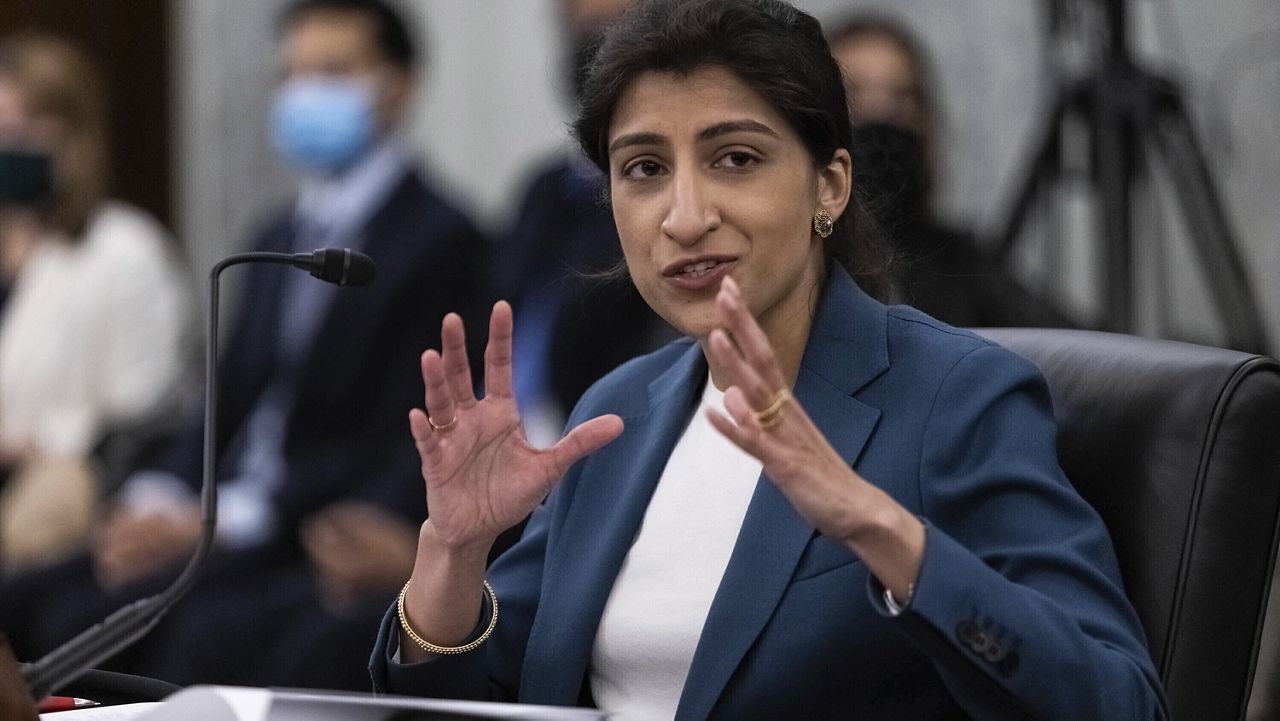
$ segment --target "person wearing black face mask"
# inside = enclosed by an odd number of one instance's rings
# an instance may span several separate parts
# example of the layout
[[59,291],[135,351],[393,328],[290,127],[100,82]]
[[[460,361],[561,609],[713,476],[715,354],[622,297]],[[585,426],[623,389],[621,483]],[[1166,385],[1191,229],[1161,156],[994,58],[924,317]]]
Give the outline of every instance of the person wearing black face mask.
[[45,565],[83,548],[95,499],[117,479],[121,464],[100,462],[105,458],[118,459],[153,435],[176,404],[178,386],[189,366],[191,305],[187,280],[165,231],[143,211],[106,197],[106,151],[102,89],[91,64],[71,44],[35,34],[0,39],[0,283],[10,290],[0,322],[0,472],[8,476],[0,501],[0,573]]
[[844,72],[854,132],[852,151],[854,175],[871,216],[896,253],[895,298],[952,325],[975,327],[1019,326],[1070,327],[1076,324],[1050,301],[1033,295],[1005,270],[988,259],[969,234],[941,223],[933,209],[939,114],[932,91],[926,57],[915,37],[904,27],[886,18],[854,15],[832,24],[827,38]]
[[0,207],[36,207],[52,194],[52,159],[49,153],[27,150],[11,145],[0,147]]
[[[10,142],[0,147],[0,215],[5,218],[4,223],[13,232],[25,222],[28,227],[34,228],[30,214],[52,194],[52,159],[48,153],[24,149]],[[0,272],[0,311],[8,298],[13,272]]]

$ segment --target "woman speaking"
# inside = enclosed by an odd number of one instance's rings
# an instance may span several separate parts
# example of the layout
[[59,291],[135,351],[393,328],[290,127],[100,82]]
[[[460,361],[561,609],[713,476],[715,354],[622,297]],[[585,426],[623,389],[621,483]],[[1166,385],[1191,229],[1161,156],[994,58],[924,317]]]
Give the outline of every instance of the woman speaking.
[[[1123,593],[1112,546],[1100,519],[1069,485],[1055,461],[1055,429],[1046,386],[1027,360],[906,307],[886,307],[874,299],[880,267],[851,199],[850,127],[840,73],[815,19],[778,0],[653,0],[634,7],[607,33],[592,64],[575,130],[584,151],[610,178],[610,197],[631,280],[655,311],[690,338],[625,364],[598,382],[580,401],[559,444],[541,451],[525,442],[512,395],[510,308],[499,302],[490,319],[484,399],[473,396],[460,318],[444,318],[442,350],[422,354],[426,409],[410,413],[430,506],[411,577],[384,623],[370,666],[378,689],[400,693],[564,705],[593,704],[622,718],[1155,719],[1168,715],[1138,621]],[[533,512],[523,538],[485,573],[485,556],[497,536]]]

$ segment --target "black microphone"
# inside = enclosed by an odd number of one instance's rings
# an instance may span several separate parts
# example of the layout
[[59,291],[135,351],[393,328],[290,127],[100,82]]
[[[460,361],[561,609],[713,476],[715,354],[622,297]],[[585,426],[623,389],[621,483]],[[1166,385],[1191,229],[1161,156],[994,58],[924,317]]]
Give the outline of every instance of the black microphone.
[[149,632],[175,603],[189,591],[201,571],[215,540],[216,516],[216,455],[215,450],[219,276],[224,269],[233,265],[254,262],[286,264],[307,270],[315,277],[340,285],[364,285],[373,281],[375,265],[368,256],[348,249],[321,249],[310,253],[249,252],[228,256],[214,265],[209,274],[209,301],[206,330],[205,402],[201,504],[202,530],[195,552],[177,579],[161,593],[132,602],[36,661],[23,666],[23,675],[35,699],[45,698],[52,691],[73,681],[90,668],[120,652]]
[[375,267],[371,258],[364,254],[347,249],[318,249],[310,253],[299,253],[292,256],[292,264],[296,267],[307,270],[316,278],[343,286],[360,286],[370,284],[375,276]]

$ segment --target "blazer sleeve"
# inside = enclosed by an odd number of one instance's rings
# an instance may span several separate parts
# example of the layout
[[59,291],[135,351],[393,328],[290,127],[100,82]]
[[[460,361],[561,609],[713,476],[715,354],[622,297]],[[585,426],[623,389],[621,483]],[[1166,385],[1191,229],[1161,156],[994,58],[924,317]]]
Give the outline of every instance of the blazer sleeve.
[[[959,359],[939,387],[923,437],[919,476],[927,545],[912,600],[894,623],[933,660],[951,694],[974,719],[1048,718],[1109,719],[1166,719],[1169,712],[1137,616],[1124,594],[1113,547],[1100,517],[1071,487],[1058,466],[1055,445],[1056,428],[1047,387],[1034,365],[1000,347],[984,345]],[[881,586],[871,578],[872,605],[888,616]]]

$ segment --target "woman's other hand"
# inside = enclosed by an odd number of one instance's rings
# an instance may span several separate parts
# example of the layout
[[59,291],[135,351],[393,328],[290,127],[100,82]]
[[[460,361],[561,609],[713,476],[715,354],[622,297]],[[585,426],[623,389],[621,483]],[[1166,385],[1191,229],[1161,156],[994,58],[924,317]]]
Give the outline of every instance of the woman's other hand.
[[[421,460],[428,504],[428,518],[420,530],[413,573],[404,598],[404,616],[419,635],[438,645],[456,645],[464,642],[479,616],[485,559],[497,536],[526,517],[574,462],[617,437],[622,432],[622,419],[609,414],[582,423],[549,449],[536,449],[525,438],[514,399],[512,373],[512,313],[508,304],[500,301],[493,308],[485,357],[485,392],[482,401],[474,396],[461,317],[451,313],[442,321],[442,353],[429,349],[421,358],[426,410],[414,409],[410,414],[410,426]],[[401,659],[409,664],[431,656],[402,632],[400,641]]]
[[610,414],[582,422],[551,448],[537,450],[525,438],[514,398],[512,374],[512,314],[509,304],[499,301],[493,308],[485,357],[485,398],[476,399],[466,353],[463,325],[459,316],[450,313],[442,322],[442,354],[430,349],[422,355],[421,364],[426,391],[425,408],[410,411],[410,427],[421,459],[430,515],[425,528],[447,549],[489,548],[498,535],[525,518],[573,463],[617,437],[622,431],[621,419]]
[[707,347],[715,366],[723,370],[726,379],[725,408],[730,417],[709,409],[708,417],[714,427],[745,451],[760,460],[767,475],[802,516],[823,534],[843,540],[898,599],[908,599],[924,552],[924,528],[920,521],[884,492],[866,481],[848,466],[792,396],[766,335],[749,312],[732,277],[725,277],[715,302],[720,326],[709,334]]

